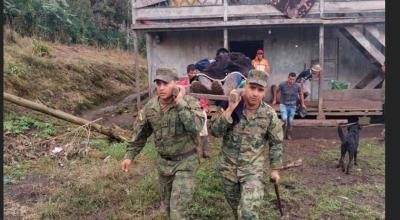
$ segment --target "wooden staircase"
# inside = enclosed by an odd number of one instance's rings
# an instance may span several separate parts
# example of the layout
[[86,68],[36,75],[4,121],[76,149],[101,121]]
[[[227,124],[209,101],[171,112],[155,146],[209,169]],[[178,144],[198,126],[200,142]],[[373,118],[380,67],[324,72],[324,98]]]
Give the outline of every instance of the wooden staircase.
[[365,55],[370,59],[371,59],[375,62],[377,62],[381,65],[383,65],[385,61],[384,49],[385,45],[385,34],[381,31],[374,25],[366,25],[362,26],[356,25],[350,26],[345,26],[339,29],[342,34],[348,39]]

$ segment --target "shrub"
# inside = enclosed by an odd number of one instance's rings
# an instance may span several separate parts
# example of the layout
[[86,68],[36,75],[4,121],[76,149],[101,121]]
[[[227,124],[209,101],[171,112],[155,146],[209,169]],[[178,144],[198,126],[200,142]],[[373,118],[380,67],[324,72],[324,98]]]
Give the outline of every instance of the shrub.
[[33,43],[32,41],[33,47],[33,54],[40,57],[48,56],[49,57],[51,56],[52,48],[45,43],[40,41],[36,39],[33,39]]

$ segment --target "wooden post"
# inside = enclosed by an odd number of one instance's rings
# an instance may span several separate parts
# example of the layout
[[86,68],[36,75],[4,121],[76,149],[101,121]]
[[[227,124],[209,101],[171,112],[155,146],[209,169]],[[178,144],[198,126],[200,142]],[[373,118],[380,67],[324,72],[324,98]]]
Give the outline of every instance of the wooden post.
[[323,18],[324,16],[324,9],[325,5],[324,4],[324,0],[320,0],[319,3],[320,3],[319,7],[320,5],[319,9],[320,13],[320,18]]
[[153,40],[152,36],[148,33],[146,33],[146,46],[147,54],[148,72],[148,87],[149,93],[148,91],[149,97],[149,98],[153,97],[153,78],[154,80],[153,73],[154,70],[153,65]]
[[136,4],[136,0],[132,0],[130,1],[131,3],[132,19],[132,24],[133,26],[136,22],[136,6],[135,8]]
[[227,28],[224,28],[223,33],[224,37],[223,35],[224,41],[224,48],[225,48],[229,50],[228,46],[229,48],[228,41],[228,32]]
[[[137,32],[135,31],[133,31],[133,36],[134,52],[134,56],[135,82],[136,90],[137,94],[140,94],[140,75],[139,70],[138,47]],[[140,109],[141,105],[140,95],[138,95],[137,98],[137,109]]]
[[325,119],[325,116],[322,109],[323,102],[322,91],[323,82],[324,60],[324,26],[321,24],[319,28],[319,63],[322,69],[319,76],[318,98],[318,114],[317,119]]
[[[223,31],[224,47],[225,48],[229,50],[228,39],[228,32],[227,28],[224,28]],[[224,16],[223,18],[224,22],[228,21],[228,0],[224,0]]]
[[[134,61],[135,81],[135,85],[137,94],[137,109],[140,109],[141,105],[140,94],[140,77],[139,68],[138,49],[138,44],[137,33],[134,29],[133,31],[133,35],[134,55]],[[132,20],[132,25],[133,27],[136,23],[136,9],[135,11],[136,0],[131,0]]]
[[225,22],[228,21],[228,0],[224,0],[224,14],[223,19]]

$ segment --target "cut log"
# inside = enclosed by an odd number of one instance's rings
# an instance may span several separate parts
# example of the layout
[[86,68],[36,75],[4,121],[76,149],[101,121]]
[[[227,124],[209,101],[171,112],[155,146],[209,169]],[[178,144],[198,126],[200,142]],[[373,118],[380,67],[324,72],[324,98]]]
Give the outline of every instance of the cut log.
[[21,106],[37,111],[47,114],[66,121],[79,125],[85,125],[90,124],[89,128],[93,131],[96,131],[100,133],[120,141],[125,141],[129,140],[129,136],[130,132],[123,129],[115,125],[108,127],[100,125],[96,123],[92,123],[88,120],[81,118],[59,110],[50,108],[41,104],[7,93],[4,92],[4,100],[8,101]]
[[288,169],[288,168],[301,166],[303,163],[302,164],[302,160],[300,157],[298,160],[293,162],[289,163],[288,164],[283,166],[282,169]]

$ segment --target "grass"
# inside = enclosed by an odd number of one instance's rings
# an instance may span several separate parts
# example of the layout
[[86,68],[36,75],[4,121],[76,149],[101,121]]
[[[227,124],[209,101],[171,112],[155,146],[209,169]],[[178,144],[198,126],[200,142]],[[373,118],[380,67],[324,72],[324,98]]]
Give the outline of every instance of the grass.
[[[87,163],[76,161],[65,166],[74,172],[69,176],[77,179],[67,182],[58,192],[48,196],[40,205],[40,211],[42,219],[58,219],[62,217],[66,219],[87,218],[120,219],[165,219],[165,213],[159,208],[158,177],[154,161],[158,157],[153,142],[151,138],[136,159],[131,171],[127,173],[120,172],[120,163],[123,150],[126,146],[122,144],[111,144],[102,140],[91,140],[91,146],[103,152],[116,152],[108,164],[100,160]],[[385,190],[384,183],[370,182],[340,185],[329,181],[322,184],[310,186],[305,184],[302,174],[288,171],[282,176],[280,188],[280,195],[286,216],[281,219],[384,219],[384,198]],[[219,175],[213,168],[215,153],[211,160],[202,160],[196,175],[196,185],[193,200],[189,207],[188,212],[190,219],[233,219],[232,211],[224,197]],[[272,184],[268,182],[266,194],[260,213],[260,219],[279,219],[279,211],[276,206],[276,196]],[[378,160],[364,166],[381,165],[376,154],[370,151],[382,148],[374,142],[362,141],[361,148],[366,155],[362,155],[365,159],[374,158]],[[337,158],[330,148],[321,152],[318,157],[330,160]],[[288,184],[295,186],[295,189],[288,189],[283,186]],[[137,176],[138,170],[144,170],[145,174]],[[49,163],[46,159],[44,162]]]
[[25,161],[21,162],[11,165],[3,165],[3,171],[4,177],[8,177],[12,179],[10,180],[20,180],[22,176],[23,177],[26,176],[30,171],[31,166],[32,162],[28,160],[29,161]]
[[[14,33],[11,41],[4,45],[4,85],[5,91],[34,101],[38,99],[42,102],[50,107],[69,112],[79,112],[90,109],[100,104],[106,100],[114,100],[125,96],[134,90],[135,75],[132,60],[132,54],[119,52],[112,50],[107,50],[100,53],[97,48],[83,47],[77,49],[76,46],[68,46],[21,37]],[[147,85],[146,80],[147,71],[145,66],[140,66],[139,73],[141,76],[141,85]],[[5,40],[11,35],[10,30],[5,30]],[[86,54],[81,59],[75,57],[82,57],[80,53]],[[114,62],[103,62],[110,59]],[[76,56],[71,56],[71,54],[76,54]]]
[[188,211],[188,215],[193,219],[223,219],[232,218],[232,211],[229,205],[225,200],[224,195],[222,190],[221,179],[217,172],[212,168],[213,160],[206,160],[201,165],[198,170],[196,174],[196,185],[192,203],[191,203]]

